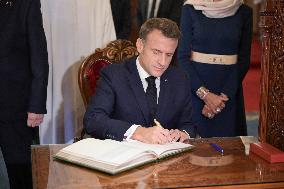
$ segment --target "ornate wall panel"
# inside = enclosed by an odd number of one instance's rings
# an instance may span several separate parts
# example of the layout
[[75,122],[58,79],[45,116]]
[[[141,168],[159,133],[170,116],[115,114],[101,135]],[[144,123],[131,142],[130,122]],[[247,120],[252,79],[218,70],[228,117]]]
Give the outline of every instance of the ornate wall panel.
[[268,0],[263,2],[260,14],[260,24],[259,22],[262,45],[261,70],[261,89],[260,112],[260,120],[259,135],[261,140],[272,144],[282,150],[284,150],[284,0]]

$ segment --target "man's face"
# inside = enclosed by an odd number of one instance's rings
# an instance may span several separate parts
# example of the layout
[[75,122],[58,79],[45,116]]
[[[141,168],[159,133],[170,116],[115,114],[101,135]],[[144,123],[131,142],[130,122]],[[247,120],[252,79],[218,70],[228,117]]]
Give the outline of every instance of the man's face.
[[172,59],[175,50],[178,44],[178,40],[176,39],[168,38],[163,35],[160,30],[154,30],[148,34],[145,41],[139,38],[137,39],[136,46],[139,53],[139,60],[140,64],[148,74],[153,75],[151,76],[159,77],[165,72],[169,65]]

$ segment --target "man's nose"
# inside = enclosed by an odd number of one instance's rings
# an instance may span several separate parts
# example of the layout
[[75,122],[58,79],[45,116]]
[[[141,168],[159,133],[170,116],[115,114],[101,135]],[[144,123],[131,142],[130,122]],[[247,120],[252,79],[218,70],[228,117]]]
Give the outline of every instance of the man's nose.
[[160,58],[159,59],[159,64],[164,66],[165,65],[167,64],[167,56],[165,54],[161,54]]

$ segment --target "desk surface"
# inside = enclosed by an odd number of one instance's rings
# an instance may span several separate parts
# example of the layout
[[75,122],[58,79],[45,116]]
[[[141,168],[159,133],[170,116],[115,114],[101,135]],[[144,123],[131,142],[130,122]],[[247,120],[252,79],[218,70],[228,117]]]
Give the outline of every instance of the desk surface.
[[[34,188],[38,189],[53,188],[113,188],[121,189],[130,188],[188,188],[192,187],[205,188],[263,188],[284,188],[284,163],[270,164],[253,154],[246,156],[243,144],[239,138],[216,138],[212,139],[195,139],[188,142],[196,146],[195,151],[185,153],[159,162],[147,165],[113,176],[108,175],[97,171],[58,161],[52,159],[52,155],[67,145],[44,145],[32,146],[32,155],[33,177]],[[224,148],[225,153],[223,157],[213,148],[208,143],[215,142]],[[192,162],[204,163],[211,166],[194,165]],[[231,158],[232,162],[227,160]]]

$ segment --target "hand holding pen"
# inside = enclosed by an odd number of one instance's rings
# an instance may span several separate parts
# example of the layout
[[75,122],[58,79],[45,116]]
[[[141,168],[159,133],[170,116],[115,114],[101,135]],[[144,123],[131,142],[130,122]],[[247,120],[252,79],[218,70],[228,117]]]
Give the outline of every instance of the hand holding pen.
[[145,143],[156,144],[163,144],[168,143],[169,130],[162,127],[161,124],[157,123],[151,127],[148,127],[138,126],[132,136],[131,139],[137,140]]
[[[189,135],[188,134],[177,129],[172,129],[169,131],[168,142],[182,142],[188,139],[189,137]],[[154,120],[155,126],[157,126],[163,128],[163,127],[155,118]]]
[[164,127],[155,119],[154,118],[154,123],[157,125],[154,125],[162,128]]
[[[173,134],[174,132],[174,130],[170,130],[167,136],[165,137],[167,137],[167,141],[168,143],[177,141],[177,139],[178,141],[180,137],[178,133],[177,134]],[[154,121],[155,125],[153,126],[158,127],[164,129],[164,128],[157,119],[154,119]],[[167,128],[166,130],[168,131]]]

